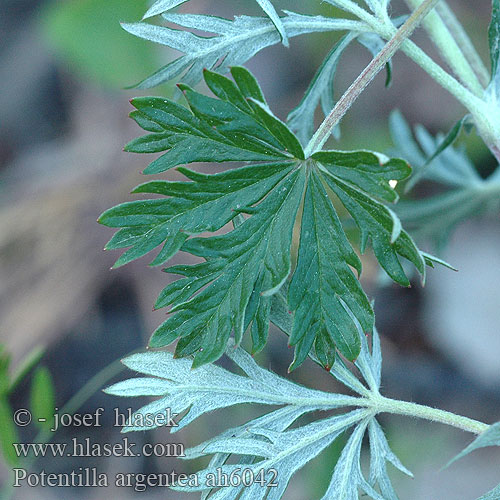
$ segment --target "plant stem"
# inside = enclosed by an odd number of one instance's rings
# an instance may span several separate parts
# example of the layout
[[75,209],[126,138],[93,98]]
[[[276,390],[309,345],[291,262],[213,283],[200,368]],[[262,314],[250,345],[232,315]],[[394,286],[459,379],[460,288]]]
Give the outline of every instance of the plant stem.
[[[438,13],[435,11],[430,13],[423,21],[422,24],[444,59],[463,84],[467,86],[473,93],[479,97],[483,95],[484,90],[469,62],[466,58],[461,48]],[[410,7],[415,8],[421,3],[421,0],[405,0]]]
[[491,147],[490,145],[490,150],[500,165],[500,146],[492,145]]
[[414,403],[390,399],[380,395],[373,395],[371,399],[374,408],[379,412],[389,413],[410,416],[444,424],[454,427],[476,434],[480,434],[490,427],[489,425],[481,422],[446,411]]
[[453,12],[444,0],[443,0],[436,6],[436,10],[458,44],[460,46],[465,57],[468,61],[478,78],[481,84],[486,87],[490,80],[489,72],[472,43],[468,35],[461,24],[458,20]]
[[401,50],[424,70],[438,83],[445,89],[449,91],[455,98],[475,116],[482,115],[484,110],[483,109],[484,101],[472,93],[447,72],[412,41],[407,40],[401,46]]
[[408,19],[395,33],[389,41],[358,77],[351,85],[337,103],[331,112],[325,119],[311,139],[305,150],[306,158],[310,156],[322,147],[330,135],[334,128],[354,102],[373,79],[387,63],[398,49],[408,38],[426,15],[432,10],[439,0],[424,0],[420,6],[416,9]]
[[335,2],[330,2],[327,0],[327,2],[331,3],[336,6],[346,11],[351,13],[357,17],[361,20],[372,26],[378,22],[376,18],[371,14],[354,2],[350,0],[335,0]]

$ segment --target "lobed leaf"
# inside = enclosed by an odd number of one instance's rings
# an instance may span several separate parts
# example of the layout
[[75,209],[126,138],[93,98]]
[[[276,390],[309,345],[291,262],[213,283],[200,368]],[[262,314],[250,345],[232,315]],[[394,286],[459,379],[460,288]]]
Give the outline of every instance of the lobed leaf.
[[[361,263],[347,238],[327,190],[337,196],[360,228],[362,253],[371,239],[375,254],[381,265],[396,282],[406,285],[410,284],[398,258],[402,256],[413,262],[420,272],[424,272],[424,257],[401,226],[399,218],[381,202],[394,202],[399,197],[390,184],[408,177],[410,169],[405,161],[366,151],[323,151],[306,160],[300,142],[287,126],[272,114],[254,77],[245,68],[231,68],[233,81],[212,71],[204,71],[205,81],[215,97],[204,96],[185,85],[179,85],[187,98],[190,110],[170,100],[150,97],[135,99],[133,118],[151,133],[129,144],[128,150],[140,152],[165,151],[144,173],[156,173],[183,163],[199,161],[220,162],[224,161],[263,162],[213,174],[200,174],[182,167],[178,169],[189,181],[153,181],[138,186],[133,192],[154,194],[160,197],[124,203],[108,210],[100,217],[99,222],[119,229],[107,245],[108,249],[128,248],[116,262],[115,267],[134,260],[161,246],[151,265],[162,265],[180,250],[204,259],[194,266],[176,265],[165,270],[182,277],[169,284],[160,294],[154,308],[171,307],[167,320],[153,333],[149,346],[159,348],[178,340],[175,356],[194,355],[194,366],[214,361],[222,355],[232,333],[237,344],[247,330],[251,335],[253,352],[259,351],[266,344],[272,310],[272,298],[291,277],[286,303],[293,316],[289,343],[295,346],[295,357],[290,370],[300,365],[313,347],[317,357],[328,370],[337,358],[337,349],[349,360],[357,359],[361,348],[359,331],[367,333],[373,331],[373,310],[353,271],[361,272]],[[299,208],[303,204],[297,266],[292,276],[292,238]],[[225,234],[197,238],[200,233],[217,231],[232,220],[235,228]]]
[[[284,45],[288,46],[288,40],[285,29],[282,22],[270,0],[256,0],[259,5],[271,20],[280,34]],[[143,17],[143,20],[166,12],[190,0],[157,0],[148,10]]]
[[[416,141],[413,137],[412,131],[399,112],[391,114],[390,124],[393,140],[398,146],[396,154],[400,154],[409,160],[417,172],[422,172],[418,180],[427,180],[436,182],[448,188],[448,190],[427,198],[400,201],[395,209],[407,229],[421,239],[431,240],[438,249],[443,248],[453,230],[461,221],[487,211],[499,212],[500,208],[500,195],[499,170],[486,179],[482,178],[466,155],[464,151],[448,144],[450,137],[444,138],[440,135],[433,137],[421,126],[415,127]],[[454,134],[452,129],[451,140]],[[440,147],[447,144],[446,148]]]
[[[362,159],[363,152],[353,153],[354,159],[358,157],[361,165],[359,169],[352,168],[349,161],[347,169],[339,160],[345,154],[337,152],[318,152],[311,157],[321,163],[326,174],[324,179],[327,184],[340,199],[355,221],[361,233],[361,252],[365,251],[369,239],[371,239],[375,255],[382,267],[392,279],[403,286],[410,286],[409,280],[399,260],[398,255],[404,257],[415,265],[419,272],[424,274],[425,268],[425,262],[420,252],[411,238],[402,228],[398,218],[390,209],[370,196],[366,190],[366,186],[378,186],[378,196],[387,198],[396,196],[386,193],[390,188],[387,177],[393,176],[397,181],[408,175],[409,169],[408,165],[401,160],[394,160],[379,166],[381,170],[376,175],[376,166],[373,170],[373,178],[364,175],[365,166]],[[373,159],[366,162],[367,166],[371,169],[373,165]],[[389,167],[390,176],[384,172],[384,166]]]
[[163,414],[168,408],[173,415],[189,411],[176,421],[177,426],[172,428],[171,432],[178,431],[203,414],[218,409],[244,403],[287,406],[297,410],[300,406],[300,411],[291,413],[296,416],[289,421],[289,425],[302,414],[317,409],[331,409],[352,405],[354,398],[347,396],[327,393],[306,388],[282,378],[269,371],[260,368],[245,351],[229,343],[227,354],[247,375],[238,375],[212,364],[192,369],[190,359],[176,359],[170,352],[152,352],[135,354],[122,361],[130,369],[149,376],[130,379],[115,384],[106,389],[107,393],[119,396],[131,397],[140,396],[164,396],[137,410],[133,415],[129,423],[123,428],[122,432],[150,429],[158,426],[157,421],[151,420],[148,425],[142,425],[141,416]]
[[[162,414],[170,409],[173,414],[182,414],[187,411],[170,430],[174,433],[205,413],[237,404],[248,403],[281,406],[236,428],[227,429],[217,436],[186,450],[183,459],[193,459],[212,455],[209,465],[197,473],[197,484],[189,486],[174,485],[173,490],[202,493],[201,498],[263,500],[282,498],[293,475],[340,436],[354,426],[353,431],[334,469],[331,482],[323,498],[338,498],[358,500],[358,487],[375,500],[397,500],[387,471],[386,462],[390,462],[402,472],[411,475],[390,449],[382,429],[376,420],[372,409],[366,408],[345,411],[332,416],[321,416],[309,423],[301,423],[298,418],[314,412],[355,406],[359,400],[348,396],[312,390],[284,379],[258,366],[249,354],[231,344],[225,352],[245,374],[239,375],[215,365],[206,365],[192,370],[188,360],[175,358],[168,352],[149,352],[130,356],[123,361],[130,368],[148,376],[123,381],[108,388],[106,392],[121,396],[136,396],[153,395],[162,397],[137,410],[122,432],[150,428],[139,424],[141,416]],[[357,362],[363,377],[369,372],[371,378],[379,378],[380,353],[378,339],[375,334],[371,353],[366,341],[361,342],[361,353]],[[219,473],[245,475],[256,480],[249,486],[240,481],[222,488],[209,483],[210,476]],[[368,482],[361,471],[361,444],[367,428],[370,440],[370,474]],[[342,381],[346,378],[343,373],[338,379]]]
[[242,65],[262,49],[278,43],[282,40],[286,44],[288,39],[305,33],[349,30],[366,31],[370,29],[362,22],[345,19],[336,19],[320,16],[308,16],[286,11],[284,17],[280,18],[273,11],[269,1],[260,0],[259,2],[266,12],[272,15],[273,19],[244,16],[236,17],[233,21],[213,16],[186,14],[163,14],[164,20],[184,28],[199,30],[214,34],[216,36],[199,36],[187,31],[181,31],[168,27],[143,23],[122,24],[123,28],[130,33],[141,38],[165,45],[185,54],[168,64],[138,84],[138,88],[151,88],[181,76],[184,82],[193,85],[199,81],[202,69],[206,68],[221,73],[227,72],[230,67]]
[[[223,354],[232,329],[238,342],[247,327],[248,317],[245,322],[245,312],[253,293],[260,297],[260,301],[269,302],[269,296],[281,287],[291,271],[290,252],[293,228],[305,181],[304,171],[294,171],[281,182],[254,211],[252,217],[229,233],[209,238],[196,238],[188,240],[183,246],[183,250],[205,258],[206,262],[192,267],[187,274],[176,266],[168,271],[186,275],[184,284],[192,293],[199,289],[200,277],[209,285],[187,302],[174,302],[172,312],[176,313],[167,319],[154,333],[150,343],[151,347],[161,347],[180,337],[176,352],[183,355],[196,353],[194,364],[196,365],[215,360]],[[265,317],[259,319],[267,331],[261,335],[266,336],[269,322],[269,307],[259,310]]]
[[[308,184],[305,195],[301,226],[301,234],[297,266],[290,284],[288,299],[291,309],[295,311],[293,326],[289,341],[290,345],[296,345],[296,356],[291,368],[302,363],[312,346],[317,336],[324,342],[330,340],[348,359],[353,360],[358,356],[360,347],[358,330],[347,310],[351,310],[366,331],[372,331],[374,319],[372,308],[358,281],[351,271],[350,266],[361,272],[361,263],[348,241],[317,171],[311,170]],[[325,330],[318,334],[318,329]]]

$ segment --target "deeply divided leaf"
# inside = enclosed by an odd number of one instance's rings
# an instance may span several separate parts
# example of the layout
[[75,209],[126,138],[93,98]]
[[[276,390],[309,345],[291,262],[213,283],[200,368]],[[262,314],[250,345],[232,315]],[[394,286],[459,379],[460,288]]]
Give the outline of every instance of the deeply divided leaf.
[[[134,412],[121,432],[139,431],[160,426],[167,414],[170,418],[170,432],[176,432],[206,413],[227,408],[237,404],[249,404],[279,407],[234,428],[227,428],[218,435],[185,451],[184,460],[212,456],[207,466],[195,474],[196,480],[186,484],[173,484],[172,489],[187,492],[201,492],[201,498],[258,500],[281,499],[295,473],[323,451],[340,436],[354,428],[333,471],[330,484],[322,499],[358,500],[359,489],[375,500],[397,500],[387,469],[387,461],[411,476],[391,450],[383,431],[370,408],[350,409],[360,401],[349,396],[314,390],[296,384],[258,366],[250,355],[231,344],[225,352],[244,374],[238,374],[213,364],[192,369],[188,360],[177,360],[168,352],[151,352],[135,354],[124,360],[125,366],[144,375],[112,385],[106,392],[120,396],[155,396],[159,398]],[[364,360],[363,377],[368,369],[372,375],[377,373],[379,363],[378,338],[375,334],[371,353],[366,342],[362,342],[360,358]],[[368,428],[370,443],[369,477],[365,478],[361,468],[361,444]],[[254,481],[232,481],[223,488],[211,479],[219,473],[254,478]],[[325,415],[325,411],[336,410],[334,415]],[[309,414],[307,422],[299,418]]]
[[[299,366],[313,348],[322,365],[330,370],[339,350],[347,359],[356,360],[361,348],[359,332],[371,333],[374,320],[372,308],[354,272],[361,274],[361,262],[347,238],[331,197],[342,203],[360,228],[362,253],[370,240],[381,265],[394,280],[403,285],[410,284],[399,259],[404,256],[423,274],[424,258],[391,210],[383,202],[395,202],[398,197],[390,182],[405,179],[411,171],[404,161],[365,151],[344,152],[332,151],[318,152],[306,161],[300,142],[285,124],[272,114],[254,77],[245,68],[231,68],[232,80],[209,70],[204,72],[205,82],[215,97],[204,96],[185,85],[180,85],[190,109],[168,99],[148,97],[134,99],[133,119],[150,134],[129,143],[128,151],[163,153],[144,170],[155,174],[182,164],[197,162],[245,162],[245,166],[211,174],[201,174],[183,167],[178,168],[188,181],[155,180],[138,186],[133,192],[153,194],[158,197],[124,203],[106,211],[99,219],[101,223],[119,229],[107,245],[108,249],[128,248],[114,266],[122,265],[161,247],[151,265],[162,265],[180,250],[202,258],[196,265],[176,265],[165,270],[180,277],[160,292],[155,308],[170,307],[169,318],[153,333],[150,347],[163,347],[177,340],[176,357],[193,355],[195,367],[213,361],[222,355],[232,334],[238,344],[247,330],[251,336],[254,353],[263,348],[267,340],[273,297],[287,283],[287,308],[291,323],[290,344],[295,346],[295,358],[291,368]],[[300,234],[296,269],[292,272],[293,235],[301,205]],[[228,232],[206,237],[199,234],[218,231],[232,220],[235,227]]]
[[[279,17],[269,0],[258,0],[259,4],[270,17],[260,17],[238,16],[233,21],[213,16],[189,14],[173,14],[168,12],[162,15],[165,21],[187,29],[183,31],[165,26],[154,25],[145,22],[126,24],[122,24],[124,29],[135,36],[167,46],[184,54],[166,65],[140,83],[139,88],[150,88],[182,76],[183,81],[192,85],[198,82],[203,68],[225,73],[230,67],[244,64],[257,53],[263,49],[282,41],[287,44],[288,39],[305,33],[347,30],[362,32],[368,29],[363,22],[346,19],[336,19],[320,16],[308,16],[286,11],[284,17]],[[183,2],[170,2],[161,0],[152,6],[148,17],[162,11],[161,4],[178,4]],[[200,30],[211,34],[204,36],[192,33],[188,29]]]

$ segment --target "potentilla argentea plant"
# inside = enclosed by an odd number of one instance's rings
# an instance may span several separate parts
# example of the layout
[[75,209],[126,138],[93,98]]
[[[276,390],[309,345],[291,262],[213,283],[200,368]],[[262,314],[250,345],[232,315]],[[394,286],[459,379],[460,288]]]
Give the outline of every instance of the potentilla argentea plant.
[[[181,250],[202,259],[201,264],[168,266],[165,271],[181,277],[162,290],[154,308],[170,307],[167,320],[155,330],[148,345],[155,350],[124,359],[128,367],[146,376],[117,383],[106,391],[120,396],[154,396],[160,398],[138,410],[123,431],[145,430],[141,416],[169,411],[184,415],[175,430],[183,428],[203,414],[242,403],[280,407],[188,450],[185,458],[212,457],[207,468],[198,472],[195,483],[174,485],[174,489],[201,492],[201,499],[282,499],[291,476],[346,431],[351,431],[322,499],[357,499],[360,492],[376,500],[398,499],[388,474],[387,462],[411,476],[391,450],[376,416],[384,411],[445,423],[479,436],[458,458],[482,446],[500,445],[499,428],[436,409],[384,397],[379,393],[382,360],[371,301],[358,281],[363,266],[344,227],[353,221],[359,232],[359,252],[370,246],[382,270],[396,283],[409,287],[409,274],[417,272],[425,282],[426,266],[449,264],[419,249],[410,234],[433,241],[440,249],[455,224],[481,210],[500,211],[500,168],[484,180],[463,152],[452,147],[462,128],[474,127],[492,153],[500,162],[500,0],[493,0],[489,37],[491,72],[487,70],[457,18],[443,0],[407,0],[412,14],[394,19],[389,16],[389,0],[326,0],[347,13],[347,17],[310,16],[285,10],[279,14],[270,0],[256,0],[266,16],[228,19],[206,15],[172,13],[172,9],[188,0],[157,0],[139,23],[122,25],[131,34],[168,46],[183,54],[137,85],[147,89],[172,80],[181,81],[177,98],[145,97],[134,99],[131,117],[148,133],[126,145],[127,152],[160,154],[143,171],[155,175],[176,167],[186,181],[153,180],[140,185],[132,191],[156,196],[124,203],[104,212],[98,222],[118,229],[106,248],[126,249],[114,266],[123,265],[158,249],[151,265],[162,266]],[[337,131],[340,120],[379,71],[385,68],[390,82],[392,57],[398,49],[406,54],[462,104],[468,112],[446,135],[434,137],[419,127],[416,142],[401,113],[394,111],[389,122],[396,152],[389,157],[379,152],[324,150],[325,143]],[[243,65],[260,50],[304,33],[341,31],[342,35],[321,64],[298,106],[290,112],[286,124],[274,115],[254,77]],[[240,344],[245,335],[250,338],[252,355],[265,347],[271,322],[284,332],[295,353],[290,370],[298,368],[308,356],[353,392],[352,396],[322,392],[297,385],[258,366]],[[359,42],[375,56],[339,100],[334,99],[334,79],[339,59],[353,42]],[[448,190],[430,199],[399,202],[395,184],[405,184],[406,192],[424,178],[446,186]],[[422,23],[453,74],[444,69],[408,38]],[[219,470],[241,480],[221,489],[209,480]],[[243,376],[213,364],[225,353],[244,372]],[[360,459],[364,437],[369,437],[369,472],[362,471]],[[297,423],[300,416],[330,409],[328,416],[306,424]],[[213,173],[203,174],[182,165],[200,162],[212,163]],[[211,94],[200,93],[192,87],[203,79]],[[318,106],[326,117],[316,130],[314,118]],[[486,495],[482,499],[500,499],[500,486]],[[222,162],[238,162],[240,166],[228,170],[218,168]],[[291,244],[295,227],[300,235],[297,247]],[[176,342],[175,353],[160,349]],[[157,15],[164,25],[146,21]],[[350,220],[337,212],[341,204]],[[231,229],[220,234],[220,230],[230,222]],[[350,370],[354,363],[362,379]]]

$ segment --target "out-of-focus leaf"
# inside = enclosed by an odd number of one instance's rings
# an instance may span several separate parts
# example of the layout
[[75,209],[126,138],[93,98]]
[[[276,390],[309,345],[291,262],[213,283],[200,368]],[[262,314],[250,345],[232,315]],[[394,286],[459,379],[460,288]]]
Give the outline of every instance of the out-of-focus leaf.
[[426,161],[414,174],[407,182],[405,188],[405,192],[409,192],[423,177],[425,175],[425,171],[434,160],[444,151],[455,142],[461,131],[466,121],[469,117],[467,115],[456,123],[441,142],[437,148]]
[[489,42],[491,66],[492,80],[496,79],[499,72],[500,48],[500,0],[492,0],[492,17],[488,32],[489,38]]
[[415,139],[409,126],[399,112],[395,112],[390,116],[391,132],[396,149],[391,151],[391,154],[397,154],[408,160],[417,172],[422,171],[421,179],[436,182],[449,189],[440,194],[426,198],[400,201],[395,208],[405,227],[419,240],[429,239],[439,251],[445,246],[453,229],[462,221],[485,212],[500,212],[500,168],[486,179],[482,179],[463,150],[450,145],[429,161],[445,140],[442,136],[433,137],[421,126],[415,127]]
[[483,432],[476,437],[477,438],[447,464],[447,468],[449,466],[457,460],[480,448],[494,446],[500,446],[500,422],[493,424],[489,427]]
[[140,19],[147,7],[148,0],[69,0],[62,2],[50,2],[42,7],[40,19],[45,37],[56,52],[70,68],[86,79],[109,88],[121,88],[151,72],[158,66],[154,47],[146,42],[129,36],[120,28],[120,21]]
[[12,375],[10,384],[9,388],[9,392],[11,392],[16,388],[19,383],[38,363],[44,354],[45,352],[45,347],[41,346],[37,346],[30,351],[23,359],[16,368]]
[[55,411],[55,391],[52,377],[47,367],[41,366],[34,373],[30,394],[30,405],[34,423],[41,429],[47,429],[51,427],[51,420]]
[[0,344],[0,397],[4,397],[9,390],[10,385],[9,378],[9,368],[11,360],[10,354],[6,351],[4,345]]
[[5,396],[0,396],[0,448],[6,462],[12,466],[16,466],[19,462],[19,458],[15,452],[15,449],[12,444],[19,442],[17,432],[13,418],[13,413]]

